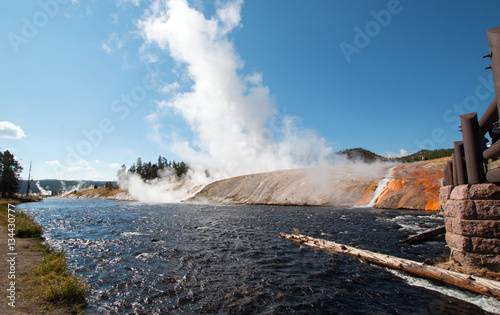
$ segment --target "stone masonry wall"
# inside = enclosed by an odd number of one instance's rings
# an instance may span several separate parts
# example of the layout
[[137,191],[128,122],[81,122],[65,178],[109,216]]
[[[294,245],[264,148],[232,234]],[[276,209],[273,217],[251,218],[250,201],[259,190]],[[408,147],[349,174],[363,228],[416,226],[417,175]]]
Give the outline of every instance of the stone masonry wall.
[[451,250],[451,258],[463,266],[481,269],[486,268],[491,271],[496,272],[500,272],[500,186],[489,183],[487,184],[463,185],[454,187],[448,186],[441,187],[440,202],[445,214],[446,234],[446,240]]

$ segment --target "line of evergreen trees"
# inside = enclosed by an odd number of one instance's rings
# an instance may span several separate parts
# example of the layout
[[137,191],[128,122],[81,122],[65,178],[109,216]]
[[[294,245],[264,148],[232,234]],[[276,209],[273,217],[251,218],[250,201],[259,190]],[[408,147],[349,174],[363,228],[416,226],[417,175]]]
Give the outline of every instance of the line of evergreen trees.
[[142,162],[142,160],[139,156],[136,163],[133,164],[128,170],[129,173],[136,174],[140,175],[143,180],[146,181],[151,180],[157,178],[167,170],[170,170],[172,175],[175,175],[178,179],[188,172],[189,166],[184,162],[168,161],[165,157],[159,156],[157,163],[147,162]]
[[2,198],[8,198],[13,197],[16,192],[18,191],[21,179],[20,178],[20,173],[22,172],[23,168],[11,153],[7,150],[3,152],[0,151],[0,193]]

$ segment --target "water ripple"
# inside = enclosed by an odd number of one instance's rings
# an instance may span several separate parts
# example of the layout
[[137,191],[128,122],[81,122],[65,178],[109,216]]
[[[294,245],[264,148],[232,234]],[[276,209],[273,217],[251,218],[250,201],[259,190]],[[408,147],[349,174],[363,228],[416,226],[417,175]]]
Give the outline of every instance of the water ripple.
[[78,274],[84,275],[90,286],[88,297],[88,313],[108,314],[219,313],[230,314],[253,313],[278,314],[340,313],[347,314],[369,313],[385,314],[408,313],[486,313],[476,306],[440,293],[411,285],[385,270],[364,264],[355,259],[298,246],[279,237],[279,232],[291,232],[295,227],[304,234],[328,239],[353,246],[419,261],[447,255],[443,240],[439,239],[420,246],[399,244],[399,240],[424,229],[441,225],[442,218],[419,213],[377,210],[370,208],[337,209],[329,207],[230,206],[181,204],[158,205],[102,200],[72,200],[49,198],[43,202],[23,205],[45,228],[45,237],[56,247],[65,248],[71,265]]

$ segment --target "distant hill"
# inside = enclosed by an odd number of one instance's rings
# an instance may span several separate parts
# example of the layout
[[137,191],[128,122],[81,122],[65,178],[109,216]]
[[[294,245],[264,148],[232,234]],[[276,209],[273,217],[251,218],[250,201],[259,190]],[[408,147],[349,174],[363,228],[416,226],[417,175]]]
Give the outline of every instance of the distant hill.
[[361,148],[355,148],[338,152],[338,154],[346,156],[348,160],[361,161],[367,163],[371,163],[379,161],[383,162],[386,161],[396,161],[405,163],[414,162],[425,160],[430,160],[445,157],[451,156],[455,149],[424,150],[422,150],[404,157],[394,158],[387,158],[365,149]]
[[371,163],[379,161],[389,161],[391,160],[387,158],[362,148],[356,148],[352,149],[349,149],[338,152],[339,155],[343,155],[347,157],[347,159],[355,161],[359,161],[367,163]]
[[454,149],[439,149],[437,150],[422,150],[410,155],[398,158],[396,158],[397,161],[404,162],[413,162],[425,160],[429,160],[451,156],[454,151]]
[[[47,195],[55,195],[76,190],[86,189],[90,188],[99,187],[104,187],[107,181],[96,181],[80,180],[82,181],[74,180],[33,180],[30,189],[30,193],[40,194]],[[22,180],[20,186],[19,193],[26,194],[27,184],[27,180]],[[116,185],[116,182],[111,182],[115,185]]]

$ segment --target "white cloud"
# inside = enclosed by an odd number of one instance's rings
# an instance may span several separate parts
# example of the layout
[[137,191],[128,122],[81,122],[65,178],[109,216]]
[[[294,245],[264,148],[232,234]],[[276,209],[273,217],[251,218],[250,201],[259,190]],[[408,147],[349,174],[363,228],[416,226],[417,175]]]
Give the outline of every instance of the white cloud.
[[82,159],[78,161],[75,166],[68,167],[67,170],[69,172],[86,171],[94,171],[95,169],[89,165],[89,164],[86,160]]
[[121,167],[122,166],[118,163],[111,163],[110,165],[109,163],[109,168],[116,169],[120,169]]
[[117,0],[117,6],[120,7],[128,5],[132,5],[138,7],[140,6],[141,0]]
[[110,54],[112,51],[111,47],[106,43],[104,43],[102,44],[102,48],[106,53]]
[[120,50],[123,46],[127,39],[123,38],[119,37],[119,36],[116,32],[112,32],[111,35],[110,33],[106,42],[102,43],[102,49],[106,51],[109,54],[117,50]]
[[16,139],[20,139],[26,136],[25,135],[25,134],[21,127],[10,122],[6,121],[1,121],[0,124],[0,138]]
[[392,158],[403,157],[409,155],[409,153],[408,151],[404,149],[400,149],[400,151],[399,153],[389,152],[384,153],[383,156],[387,158]]
[[68,165],[58,160],[45,161],[44,164],[48,166],[45,170],[47,178],[51,178],[69,180],[114,180],[116,177],[116,170],[110,168],[108,163],[104,163],[95,159],[90,163],[83,159],[75,162],[70,165]]
[[260,73],[252,73],[254,74],[248,75],[245,78],[245,80],[249,83],[255,85],[260,85],[262,82],[262,74]]
[[217,10],[217,15],[219,23],[222,25],[221,30],[223,34],[232,31],[235,27],[239,26],[241,19],[240,10],[244,0],[235,0],[233,3],[229,2],[224,6]]
[[50,166],[59,166],[62,164],[57,160],[53,160],[51,161],[47,161],[44,163]]
[[163,84],[160,88],[160,92],[164,93],[166,94],[174,91],[179,89],[180,87],[179,83],[177,82],[173,82],[175,83],[167,83]]
[[118,24],[119,22],[119,18],[118,14],[110,14],[111,25],[112,24]]
[[94,180],[106,180],[106,179],[99,171],[95,170],[91,170],[87,172],[86,172],[84,176],[85,176],[85,179]]

